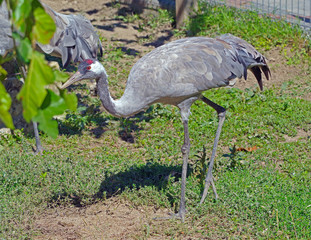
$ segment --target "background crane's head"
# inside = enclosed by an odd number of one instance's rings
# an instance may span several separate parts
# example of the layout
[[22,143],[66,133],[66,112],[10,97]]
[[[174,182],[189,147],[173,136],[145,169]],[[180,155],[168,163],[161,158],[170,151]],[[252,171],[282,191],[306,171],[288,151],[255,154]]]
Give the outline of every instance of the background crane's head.
[[78,81],[86,79],[97,79],[100,77],[104,76],[107,78],[108,76],[105,69],[101,63],[98,60],[94,59],[87,59],[85,60],[79,64],[77,72],[66,81],[61,87],[61,89],[63,89],[69,86]]

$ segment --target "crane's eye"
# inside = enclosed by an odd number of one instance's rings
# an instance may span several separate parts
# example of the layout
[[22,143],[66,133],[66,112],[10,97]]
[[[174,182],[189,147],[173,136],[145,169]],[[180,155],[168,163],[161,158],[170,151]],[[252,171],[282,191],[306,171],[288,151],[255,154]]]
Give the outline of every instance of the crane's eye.
[[87,68],[85,69],[90,70],[91,68],[91,66],[87,66]]

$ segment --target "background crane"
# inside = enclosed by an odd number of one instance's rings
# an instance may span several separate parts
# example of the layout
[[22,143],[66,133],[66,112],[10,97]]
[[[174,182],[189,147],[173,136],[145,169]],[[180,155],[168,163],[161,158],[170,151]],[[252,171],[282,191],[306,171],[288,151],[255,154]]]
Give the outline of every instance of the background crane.
[[42,51],[47,54],[61,58],[63,66],[65,67],[71,62],[78,62],[88,58],[97,58],[98,52],[102,57],[102,46],[101,42],[90,21],[81,15],[68,15],[59,13],[50,8],[48,5],[42,3],[42,4],[46,11],[53,19],[56,25],[56,30],[49,44],[45,45],[39,43],[37,44]]
[[[102,56],[102,46],[99,38],[89,20],[80,15],[67,15],[56,12],[46,5],[42,3],[46,11],[53,19],[56,25],[56,30],[54,35],[50,41],[50,43],[45,45],[38,43],[37,44],[38,49],[45,53],[61,58],[63,66],[66,67],[71,62],[77,62],[89,58],[96,58],[98,53]],[[3,1],[0,7],[0,54],[4,55],[13,48],[13,44],[11,26],[9,19],[7,7],[5,1]],[[38,132],[37,123],[33,122],[34,131],[36,140],[36,152],[42,153],[43,149],[40,140]],[[21,86],[18,84],[13,84],[5,81],[6,88],[9,93],[16,92],[16,88]],[[15,65],[13,62],[11,65]],[[17,101],[13,102],[17,104]],[[19,108],[21,113],[21,109]]]
[[179,107],[184,129],[184,143],[181,149],[183,157],[181,195],[179,211],[175,216],[184,221],[185,213],[185,195],[186,177],[190,145],[188,123],[192,103],[199,99],[216,110],[219,120],[208,170],[205,181],[205,185],[200,204],[204,201],[210,184],[217,199],[217,194],[212,175],[213,165],[221,129],[225,119],[225,109],[203,96],[202,93],[208,89],[234,85],[237,78],[247,78],[247,68],[253,72],[261,89],[263,88],[262,79],[262,71],[268,80],[271,74],[265,59],[254,47],[243,40],[228,33],[215,39],[204,37],[187,38],[174,41],[157,48],[144,56],[134,65],[130,72],[124,93],[119,100],[114,100],[109,93],[107,75],[104,67],[95,59],[87,59],[80,64],[77,71],[61,88],[65,88],[77,81],[84,79],[96,79],[100,99],[105,109],[114,116],[121,117],[128,117],[148,108],[152,103],[170,104]]

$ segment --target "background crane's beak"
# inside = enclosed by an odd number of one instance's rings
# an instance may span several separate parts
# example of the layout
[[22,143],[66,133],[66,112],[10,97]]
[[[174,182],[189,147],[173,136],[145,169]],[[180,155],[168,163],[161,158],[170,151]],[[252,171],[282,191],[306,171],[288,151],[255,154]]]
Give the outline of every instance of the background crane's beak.
[[81,80],[83,75],[78,71],[76,73],[69,78],[70,79],[66,81],[60,88],[60,89],[64,89],[76,82],[80,80]]

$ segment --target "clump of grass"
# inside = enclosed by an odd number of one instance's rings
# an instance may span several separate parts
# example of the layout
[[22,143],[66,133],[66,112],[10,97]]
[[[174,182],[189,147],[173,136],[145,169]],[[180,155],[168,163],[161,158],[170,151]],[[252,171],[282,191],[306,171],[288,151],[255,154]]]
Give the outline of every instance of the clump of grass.
[[220,34],[229,33],[236,35],[251,43],[258,48],[268,50],[276,46],[282,46],[286,45],[304,47],[307,49],[310,44],[310,40],[306,40],[303,36],[304,35],[303,30],[296,25],[292,25],[282,20],[273,19],[264,15],[257,14],[259,12],[248,10],[243,10],[225,6],[212,4],[205,2],[200,2],[196,15],[196,16],[190,19],[185,28],[190,35],[205,35],[213,37]]
[[166,25],[170,26],[174,22],[173,13],[169,11],[160,9],[158,11],[158,15],[154,16],[149,16],[149,18],[145,20],[147,20],[147,26],[152,27],[150,28],[155,29],[160,26]]

